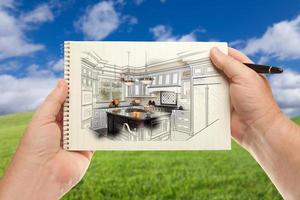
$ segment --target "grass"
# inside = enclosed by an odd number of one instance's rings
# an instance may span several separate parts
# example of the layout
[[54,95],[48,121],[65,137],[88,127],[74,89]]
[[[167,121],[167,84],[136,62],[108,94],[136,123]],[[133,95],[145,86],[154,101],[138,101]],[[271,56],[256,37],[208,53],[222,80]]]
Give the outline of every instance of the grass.
[[[69,192],[63,199],[126,199],[130,200],[139,199],[270,199],[275,200],[281,198],[277,191],[260,167],[250,155],[238,145],[233,142],[231,151],[177,151],[169,152],[165,151],[159,152],[138,152],[104,151],[96,152],[91,163],[90,167],[82,181]],[[33,113],[18,113],[0,117],[0,176],[2,176],[5,168],[14,152],[19,139],[26,125],[30,119]],[[300,124],[300,117],[293,119]]]
[[300,116],[293,118],[293,121],[297,123],[298,124],[300,124]]

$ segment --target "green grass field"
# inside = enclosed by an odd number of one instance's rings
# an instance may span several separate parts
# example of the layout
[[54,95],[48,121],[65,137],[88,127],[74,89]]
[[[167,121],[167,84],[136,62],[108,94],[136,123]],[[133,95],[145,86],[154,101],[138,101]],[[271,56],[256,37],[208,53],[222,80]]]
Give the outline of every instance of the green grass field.
[[[96,152],[89,169],[83,180],[64,197],[64,199],[175,199],[268,199],[273,200],[281,198],[275,188],[264,173],[260,167],[246,151],[233,142],[231,151],[207,151],[147,152]],[[33,113],[18,113],[13,115],[0,116],[0,176],[2,176],[5,168],[14,152],[19,139],[25,127]],[[300,124],[300,117],[295,120]]]

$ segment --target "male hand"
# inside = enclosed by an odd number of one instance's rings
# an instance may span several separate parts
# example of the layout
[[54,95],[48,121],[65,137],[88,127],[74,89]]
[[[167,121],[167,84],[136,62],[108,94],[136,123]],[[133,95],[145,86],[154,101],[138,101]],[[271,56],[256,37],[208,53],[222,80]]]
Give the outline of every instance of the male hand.
[[251,60],[241,53],[234,49],[229,48],[228,56],[222,53],[214,47],[211,51],[211,59],[215,66],[225,73],[229,80],[229,87],[232,106],[231,123],[232,136],[254,157],[266,172],[281,194],[284,199],[300,199],[300,192],[299,188],[300,182],[300,128],[283,114],[273,98],[270,86],[266,78],[262,75],[258,74],[253,70],[244,65],[243,62],[251,62]]
[[38,109],[34,115],[30,123],[26,129],[15,154],[1,181],[0,190],[0,199],[25,199],[55,199],[59,198],[79,182],[85,173],[92,157],[92,152],[88,151],[73,152],[64,150],[61,145],[62,137],[62,127],[63,117],[62,106],[67,96],[68,88],[65,80],[59,80],[55,89],[49,95],[44,102]]
[[[229,88],[232,107],[231,124],[232,135],[238,142],[249,150],[250,150],[253,143],[257,139],[264,136],[273,126],[274,122],[282,119],[283,115],[273,97],[271,88],[268,82],[264,76],[257,73],[242,63],[252,63],[252,61],[246,56],[231,47],[228,51],[228,56],[224,54],[216,48],[211,49],[211,58],[216,67],[223,71],[229,80]],[[260,132],[252,131],[259,128]]]

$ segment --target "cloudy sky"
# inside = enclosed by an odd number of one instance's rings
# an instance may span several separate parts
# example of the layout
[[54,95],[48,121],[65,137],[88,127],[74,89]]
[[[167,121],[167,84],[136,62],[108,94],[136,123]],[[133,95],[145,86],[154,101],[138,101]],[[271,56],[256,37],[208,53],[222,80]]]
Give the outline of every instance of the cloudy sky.
[[283,75],[274,75],[268,77],[272,85],[274,95],[285,113],[291,116],[300,115],[300,0],[273,0],[271,4],[266,1],[257,0],[247,1],[229,1],[215,0],[211,1],[183,0],[146,0],[84,1],[68,0],[64,1],[54,0],[45,1],[31,0],[0,0],[0,114],[30,110],[34,109],[44,98],[55,84],[56,80],[62,76],[61,44],[66,40],[147,41],[226,41],[232,46],[243,51],[255,61],[261,63],[284,66],[285,70]]

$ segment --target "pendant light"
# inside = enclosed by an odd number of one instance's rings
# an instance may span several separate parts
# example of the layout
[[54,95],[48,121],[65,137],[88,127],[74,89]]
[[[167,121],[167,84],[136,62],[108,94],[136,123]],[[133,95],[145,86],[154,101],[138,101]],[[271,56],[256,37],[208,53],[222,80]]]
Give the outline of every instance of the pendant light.
[[128,50],[127,54],[128,52],[128,65],[127,66],[129,71],[129,75],[123,79],[124,84],[128,86],[132,86],[134,84],[134,80],[130,77],[130,70],[129,59],[130,53]]
[[147,58],[147,52],[145,52],[145,76],[139,79],[142,84],[147,85],[151,85],[154,79],[152,78],[154,77],[149,76],[148,73]]

